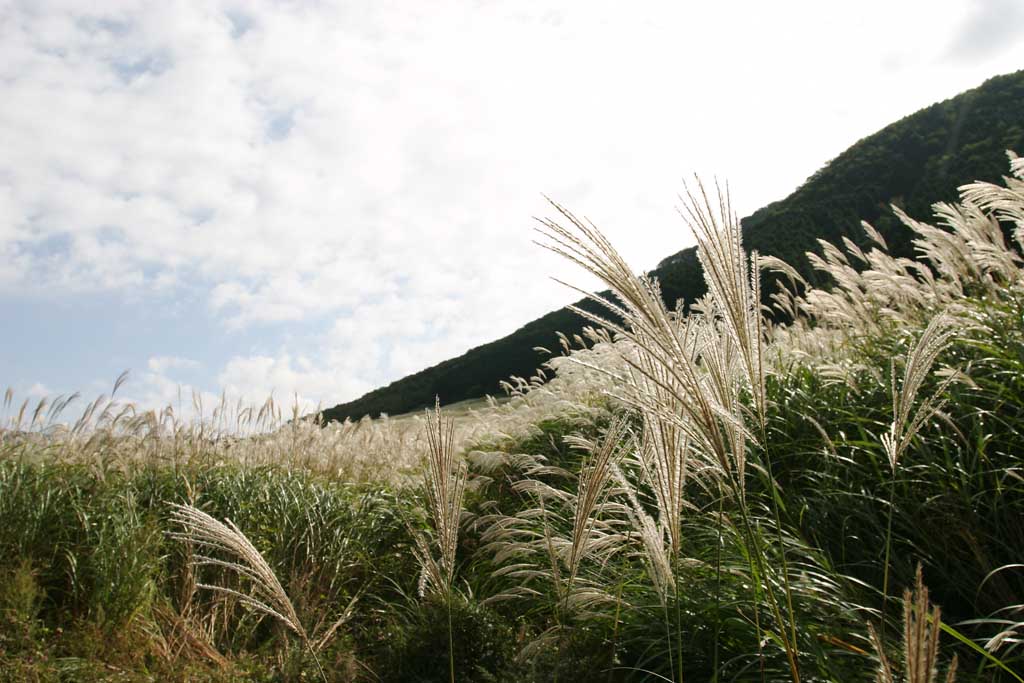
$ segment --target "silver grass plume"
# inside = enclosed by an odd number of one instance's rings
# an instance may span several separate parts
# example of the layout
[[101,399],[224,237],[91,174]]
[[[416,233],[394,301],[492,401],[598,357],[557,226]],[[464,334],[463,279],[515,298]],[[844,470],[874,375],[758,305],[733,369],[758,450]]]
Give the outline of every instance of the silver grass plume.
[[893,405],[893,419],[887,434],[882,435],[881,440],[894,472],[899,459],[913,438],[928,419],[942,408],[944,401],[941,397],[945,389],[956,376],[952,374],[944,380],[934,393],[923,399],[914,412],[913,407],[921,387],[938,357],[949,345],[956,335],[955,321],[949,315],[939,314],[933,318],[917,341],[907,354],[902,381],[898,389],[896,385],[895,361],[892,366],[890,379]]
[[435,560],[428,541],[423,534],[415,534],[414,550],[422,569],[420,588],[422,594],[429,588],[446,595],[451,589],[454,573],[458,536],[468,470],[466,463],[455,452],[455,425],[452,419],[442,414],[438,398],[433,411],[426,410],[426,428],[428,444],[426,482],[428,511],[432,524],[440,560]]
[[[735,492],[743,491],[741,452],[733,448],[740,434],[750,436],[743,428],[737,390],[715,391],[715,380],[735,385],[740,376],[710,377],[701,356],[737,342],[754,346],[737,351],[743,358],[758,414],[763,416],[763,352],[758,309],[743,312],[744,302],[755,301],[755,292],[736,293],[734,289],[756,287],[756,279],[730,255],[740,248],[732,221],[727,226],[733,233],[706,222],[702,249],[716,252],[705,259],[719,269],[740,267],[742,272],[731,276],[721,273],[723,300],[708,302],[712,314],[743,319],[727,326],[735,331],[722,337],[711,315],[685,316],[667,309],[656,280],[634,274],[615,249],[593,224],[580,219],[555,202],[551,203],[572,228],[563,227],[553,220],[542,220],[539,232],[548,240],[540,245],[577,264],[600,279],[612,290],[612,300],[566,285],[605,307],[616,320],[573,307],[579,315],[632,342],[632,350],[619,353],[631,379],[618,398],[661,420],[673,421],[688,437],[696,451],[704,454],[728,476]],[[694,207],[694,217],[711,211]]]
[[667,603],[668,597],[674,593],[676,589],[672,560],[667,551],[665,541],[666,531],[663,523],[652,518],[638,501],[635,488],[620,469],[616,468],[615,476],[629,503],[626,514],[639,538],[642,550],[642,556],[652,583],[663,606]]
[[1010,161],[1011,176],[1004,177],[1005,187],[983,182],[971,183],[960,188],[963,200],[976,205],[983,210],[992,213],[1000,220],[1011,222],[1015,225],[1014,238],[1020,248],[1024,249],[1024,160],[1011,151],[1007,151],[1007,155]]
[[[577,474],[545,464],[540,456],[520,456],[518,466],[525,477],[512,482],[513,491],[532,498],[534,505],[511,516],[498,514],[486,519],[486,530],[482,536],[485,548],[499,567],[493,575],[517,580],[519,585],[488,598],[486,603],[539,594],[531,585],[535,581],[549,582],[554,590],[559,608],[576,613],[614,600],[596,584],[582,576],[582,566],[590,560],[603,565],[609,556],[621,550],[626,539],[619,531],[625,511],[625,507],[609,498],[619,491],[613,483],[616,479],[617,465],[632,446],[627,416],[612,421],[599,440],[593,441],[577,436],[566,437],[564,442],[589,452]],[[538,477],[577,480],[575,493],[542,480]]]
[[710,296],[714,301],[740,354],[759,423],[763,426],[766,418],[765,357],[765,338],[761,304],[759,255],[753,251],[748,258],[743,248],[740,220],[732,210],[728,187],[723,191],[717,187],[717,207],[713,207],[702,183],[697,179],[697,196],[685,189],[687,200],[679,212],[697,239],[697,250]]
[[[903,638],[904,661],[903,682],[908,683],[935,683],[938,673],[939,640],[941,631],[941,612],[939,607],[930,605],[928,591],[923,582],[922,569],[918,564],[915,581],[915,590],[906,589],[904,593]],[[879,660],[879,670],[876,677],[877,683],[894,683],[898,680],[894,675],[892,666],[885,653],[881,640],[873,627],[869,624],[869,635]],[[954,683],[958,659],[954,656],[944,680],[948,683]]]
[[303,627],[287,594],[267,562],[241,530],[230,520],[222,522],[199,509],[190,505],[174,504],[171,514],[171,521],[182,527],[184,531],[171,533],[171,537],[191,544],[198,550],[192,556],[192,567],[211,566],[220,567],[248,580],[253,590],[248,594],[223,586],[197,583],[196,587],[232,595],[243,604],[263,614],[279,620],[305,643],[309,643],[308,634]]
[[645,482],[653,489],[660,524],[669,536],[670,557],[678,557],[681,550],[681,517],[685,502],[685,490],[688,460],[690,453],[689,436],[674,421],[658,419],[656,415],[645,413],[640,461]]
[[[894,213],[913,234],[917,261],[890,255],[884,238],[868,224],[862,224],[872,246],[867,252],[847,242],[845,255],[839,248],[822,245],[822,255],[807,254],[813,267],[827,275],[833,284],[828,288],[806,287],[802,296],[786,293],[774,297],[778,307],[791,312],[793,323],[773,331],[774,350],[794,362],[809,357],[822,369],[856,389],[856,376],[869,369],[852,362],[842,350],[849,340],[877,333],[886,334],[901,328],[924,327],[935,311],[942,309],[965,325],[978,315],[968,301],[980,297],[1004,300],[1008,292],[1018,292],[1024,283],[1024,261],[1018,251],[1024,250],[1024,162],[1010,151],[1011,176],[1004,178],[1005,187],[980,181],[959,187],[961,203],[933,205],[936,226],[913,219],[894,206]],[[1017,249],[1007,244],[1001,223],[1012,225]]]
[[583,466],[579,476],[568,565],[568,581],[567,594],[571,595],[581,562],[593,545],[595,527],[608,494],[608,485],[611,480],[616,464],[623,452],[623,442],[628,432],[628,416],[622,416],[610,425],[600,443],[596,444],[578,437],[566,437],[566,443],[589,450],[591,455]]

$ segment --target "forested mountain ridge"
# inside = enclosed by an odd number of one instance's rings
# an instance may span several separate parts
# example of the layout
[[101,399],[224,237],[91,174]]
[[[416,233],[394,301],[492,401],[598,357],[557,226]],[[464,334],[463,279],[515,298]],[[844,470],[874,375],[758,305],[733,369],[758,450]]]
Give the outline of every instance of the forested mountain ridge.
[[[818,250],[817,239],[838,243],[844,235],[860,245],[866,244],[860,220],[871,222],[887,240],[893,252],[910,256],[909,235],[888,209],[894,203],[915,217],[928,218],[933,201],[955,199],[957,186],[977,180],[998,181],[1006,170],[1005,149],[1024,151],[1024,70],[1012,74],[994,77],[978,87],[914,113],[857,142],[818,171],[786,198],[768,205],[742,220],[744,247],[783,259],[814,281],[804,252]],[[557,332],[576,334],[585,322],[564,307],[531,322],[511,334],[375,390],[355,400],[322,411],[324,420],[356,419],[364,415],[397,414],[431,405],[436,394],[444,404],[499,392],[499,383],[512,375],[530,376],[545,359],[534,347],[557,348]],[[704,281],[694,247],[665,258],[651,274],[659,279],[665,300],[691,302],[704,293]]]

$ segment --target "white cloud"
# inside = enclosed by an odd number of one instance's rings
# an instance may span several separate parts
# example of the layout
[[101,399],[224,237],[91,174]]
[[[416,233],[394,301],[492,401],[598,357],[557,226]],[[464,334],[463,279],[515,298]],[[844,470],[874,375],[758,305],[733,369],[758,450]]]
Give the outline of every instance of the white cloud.
[[[87,4],[16,2],[0,13],[0,287],[0,297],[32,293],[58,298],[70,292],[131,291],[136,298],[200,289],[207,305],[192,315],[212,315],[242,336],[236,357],[198,369],[208,383],[253,395],[297,392],[311,400],[338,401],[491,340],[574,297],[545,278],[553,274],[588,287],[595,283],[530,244],[531,215],[548,213],[541,191],[592,218],[639,268],[650,267],[690,242],[672,208],[681,177],[695,171],[727,177],[741,214],[781,197],[832,156],[880,126],[1021,63],[1021,44],[955,67],[939,60],[970,12],[963,1],[853,4],[651,3],[642,11],[608,2],[571,2],[556,11],[540,3],[282,3],[270,2],[150,3],[134,0]],[[151,368],[153,397],[166,397],[178,366]],[[287,345],[268,349],[259,334],[271,325],[291,331]]]
[[1018,0],[974,0],[949,46],[945,56],[952,62],[980,62],[1020,43],[1020,37],[1024,28],[1024,6]]
[[271,397],[281,406],[290,406],[297,402],[302,412],[307,413],[323,403],[320,397],[336,395],[340,392],[348,394],[360,394],[374,387],[345,373],[346,368],[327,367],[304,356],[295,356],[284,350],[279,356],[254,355],[232,358],[217,377],[219,383],[229,395],[240,397],[248,404],[259,404]]
[[208,418],[214,409],[220,405],[222,398],[231,405],[238,397],[218,394],[204,389],[194,381],[189,381],[189,377],[202,368],[202,363],[193,359],[171,356],[154,356],[146,361],[146,370],[139,373],[130,373],[116,397],[119,402],[134,404],[143,409],[161,410],[170,407],[178,418],[188,420],[201,414]]
[[45,385],[37,382],[28,387],[24,393],[25,396],[31,398],[49,398],[54,396],[54,392]]
[[169,370],[180,369],[195,369],[200,367],[202,364],[195,360],[171,356],[150,357],[146,365],[151,372],[159,374],[166,374]]

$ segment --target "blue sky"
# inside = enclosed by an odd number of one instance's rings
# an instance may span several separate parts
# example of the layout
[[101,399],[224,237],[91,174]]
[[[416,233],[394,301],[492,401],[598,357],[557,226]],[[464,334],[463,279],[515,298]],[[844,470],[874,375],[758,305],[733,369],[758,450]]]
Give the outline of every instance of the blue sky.
[[179,389],[261,402],[268,396],[330,406],[503,335],[574,298],[547,276],[594,284],[531,243],[532,216],[546,214],[542,192],[594,220],[640,271],[690,243],[673,209],[682,179],[695,172],[728,180],[741,216],[785,195],[851,143],[918,109],[1024,64],[1024,5],[1014,0],[832,3],[396,2],[0,2],[0,295],[0,382],[23,396],[107,390],[121,370],[132,370],[123,395],[149,408],[176,401]]

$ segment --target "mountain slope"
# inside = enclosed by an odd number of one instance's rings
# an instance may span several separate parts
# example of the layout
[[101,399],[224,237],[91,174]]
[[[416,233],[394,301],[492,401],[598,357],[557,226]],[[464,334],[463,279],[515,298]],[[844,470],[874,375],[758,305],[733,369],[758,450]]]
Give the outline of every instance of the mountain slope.
[[[979,87],[919,111],[862,140],[824,166],[788,197],[764,207],[742,221],[745,247],[786,260],[814,282],[804,253],[817,250],[817,239],[838,242],[844,235],[862,246],[866,243],[858,222],[868,220],[884,235],[894,253],[911,256],[908,233],[888,211],[889,204],[899,205],[912,216],[930,217],[930,205],[937,200],[953,200],[958,186],[976,180],[997,181],[1006,170],[1006,149],[1024,150],[1024,71],[990,79]],[[499,391],[499,382],[513,375],[529,377],[545,359],[534,347],[557,348],[556,332],[577,333],[585,323],[578,316],[563,307],[529,323],[511,334],[373,391],[357,399],[322,411],[325,420],[339,420],[383,413],[397,414],[431,405],[436,394],[445,404]],[[665,258],[651,274],[659,279],[666,300],[691,302],[704,293],[704,282],[694,247]],[[594,311],[594,303],[576,303]]]

